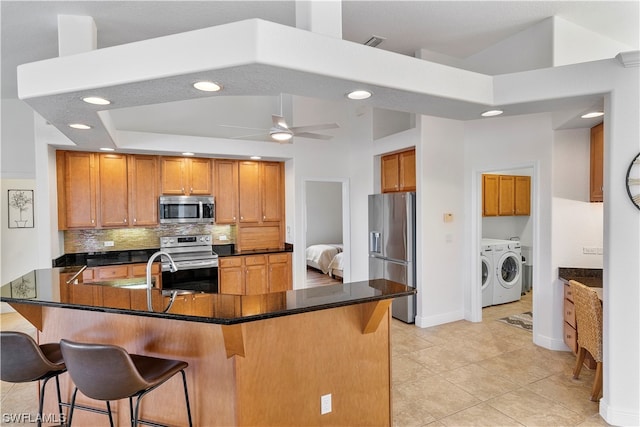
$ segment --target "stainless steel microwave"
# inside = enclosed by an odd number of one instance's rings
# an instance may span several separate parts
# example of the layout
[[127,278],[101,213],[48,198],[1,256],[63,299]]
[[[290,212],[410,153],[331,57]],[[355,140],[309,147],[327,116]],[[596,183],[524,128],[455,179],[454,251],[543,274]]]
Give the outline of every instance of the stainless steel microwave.
[[214,198],[211,196],[160,196],[159,201],[159,209],[160,223],[197,223],[214,224],[215,212]]

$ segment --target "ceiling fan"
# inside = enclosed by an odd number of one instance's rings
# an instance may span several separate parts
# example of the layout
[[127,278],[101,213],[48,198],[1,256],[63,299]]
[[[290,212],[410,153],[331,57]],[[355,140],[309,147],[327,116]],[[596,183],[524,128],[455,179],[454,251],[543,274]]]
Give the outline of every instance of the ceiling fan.
[[281,143],[289,143],[294,136],[322,140],[328,140],[334,137],[329,135],[314,133],[315,131],[339,128],[340,126],[336,123],[327,123],[303,126],[289,126],[282,114],[282,94],[280,97],[280,115],[272,114],[272,126],[267,129],[254,128],[238,126],[220,125],[218,126],[257,130],[263,131],[260,133],[231,137],[231,139],[242,139],[269,138],[274,141]]

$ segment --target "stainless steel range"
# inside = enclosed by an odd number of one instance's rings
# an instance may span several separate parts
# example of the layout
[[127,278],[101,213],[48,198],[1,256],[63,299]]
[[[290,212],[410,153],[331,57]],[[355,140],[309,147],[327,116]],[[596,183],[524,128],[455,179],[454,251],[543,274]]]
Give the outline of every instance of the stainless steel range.
[[161,250],[169,254],[179,270],[171,273],[169,260],[162,256],[162,290],[188,290],[200,292],[218,292],[218,256],[212,249],[211,235],[194,235],[192,236],[169,236],[161,238]]

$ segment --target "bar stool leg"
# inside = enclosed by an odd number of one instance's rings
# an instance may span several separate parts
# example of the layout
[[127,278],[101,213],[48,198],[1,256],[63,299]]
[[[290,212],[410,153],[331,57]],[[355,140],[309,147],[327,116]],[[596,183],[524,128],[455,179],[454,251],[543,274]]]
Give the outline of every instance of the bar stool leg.
[[71,427],[73,414],[75,407],[75,403],[76,397],[78,390],[76,386],[72,395],[72,396],[69,413],[68,423],[68,427]]
[[110,403],[109,401],[106,401],[107,411],[109,419],[110,425],[112,427],[114,427],[114,423],[113,421],[112,414],[111,410]]
[[190,405],[187,386],[186,377],[184,370],[179,371],[181,372],[183,383],[185,395],[186,406],[188,418],[188,423],[189,427],[192,427],[192,419],[190,409]]
[[63,424],[64,416],[62,407],[62,403],[61,396],[59,380],[58,376],[55,377],[57,394],[58,401],[58,405],[60,417],[60,422],[62,426]]

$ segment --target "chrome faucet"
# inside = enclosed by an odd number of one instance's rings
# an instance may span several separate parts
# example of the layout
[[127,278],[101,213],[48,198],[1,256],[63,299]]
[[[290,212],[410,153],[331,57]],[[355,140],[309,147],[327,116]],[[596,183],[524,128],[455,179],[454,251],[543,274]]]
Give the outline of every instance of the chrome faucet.
[[[157,257],[162,255],[166,256],[169,260],[170,264],[169,268],[172,273],[177,271],[178,269],[170,255],[164,251],[158,251],[151,255],[147,263],[146,272],[147,298],[147,303],[148,311],[153,312],[152,299],[152,292],[153,285],[151,277],[151,271],[152,265],[154,261]],[[170,300],[168,306],[161,312],[163,313],[167,312],[171,307],[177,295],[177,291],[172,291]]]

